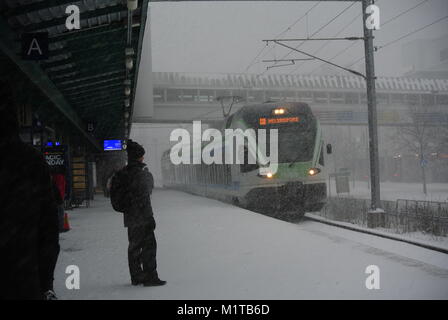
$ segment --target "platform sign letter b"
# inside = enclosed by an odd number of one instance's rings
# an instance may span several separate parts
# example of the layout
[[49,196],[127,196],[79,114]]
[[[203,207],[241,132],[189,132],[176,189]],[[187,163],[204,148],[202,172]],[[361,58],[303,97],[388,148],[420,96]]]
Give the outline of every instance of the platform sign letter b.
[[24,33],[22,36],[22,59],[27,60],[44,60],[48,59],[49,50],[49,46],[48,33],[46,32],[40,32],[38,33]]

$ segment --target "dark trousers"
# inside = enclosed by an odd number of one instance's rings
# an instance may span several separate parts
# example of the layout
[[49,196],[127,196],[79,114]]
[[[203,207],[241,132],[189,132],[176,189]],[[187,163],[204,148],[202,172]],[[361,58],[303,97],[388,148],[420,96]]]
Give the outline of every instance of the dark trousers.
[[59,228],[59,232],[63,232],[64,230],[64,214],[65,216],[64,206],[62,205],[58,205],[58,218]]
[[153,228],[149,225],[141,225],[137,226],[132,226],[128,227],[128,240],[129,238],[128,256],[129,268],[131,277],[131,281],[149,280],[157,275],[156,270],[157,266],[156,261],[156,255],[157,245]]
[[60,250],[59,244],[54,244],[53,248],[45,248],[44,250],[49,251],[44,254],[46,255],[45,260],[47,262],[41,265],[40,272],[41,286],[43,293],[49,290],[53,290],[54,274]]

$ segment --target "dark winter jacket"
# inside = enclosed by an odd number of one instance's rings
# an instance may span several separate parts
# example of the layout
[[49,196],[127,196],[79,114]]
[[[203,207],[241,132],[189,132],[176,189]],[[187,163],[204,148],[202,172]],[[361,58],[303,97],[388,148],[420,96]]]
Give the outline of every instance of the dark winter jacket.
[[128,194],[130,198],[131,205],[124,213],[124,221],[125,227],[130,227],[142,225],[149,225],[155,230],[155,223],[152,209],[150,196],[154,186],[154,182],[152,174],[149,171],[145,164],[134,160],[135,161],[130,161],[126,168],[129,180],[128,186],[129,186]]
[[42,291],[52,283],[54,263],[59,251],[59,241],[57,209],[54,197],[54,191],[48,167],[41,154],[32,147],[21,142],[18,137],[1,139],[0,146],[2,153],[0,160],[0,282],[0,299],[42,299]]

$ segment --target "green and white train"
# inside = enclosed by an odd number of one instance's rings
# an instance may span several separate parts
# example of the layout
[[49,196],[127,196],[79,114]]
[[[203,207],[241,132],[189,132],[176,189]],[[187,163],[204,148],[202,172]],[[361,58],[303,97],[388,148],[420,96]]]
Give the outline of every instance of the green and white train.
[[[270,129],[278,129],[278,168],[274,174],[268,173],[260,174],[260,169],[267,160],[263,159],[264,153],[259,151],[259,146],[252,148],[246,144],[243,151],[245,160],[243,164],[206,164],[202,161],[198,164],[173,164],[170,158],[170,149],[163,153],[162,160],[162,172],[164,187],[178,189],[194,194],[217,199],[235,204],[255,211],[268,212],[279,214],[288,214],[298,218],[302,217],[306,211],[316,211],[321,209],[325,203],[327,189],[326,184],[327,178],[324,159],[324,143],[320,125],[307,103],[284,102],[245,106],[229,117],[222,132],[222,140],[220,144],[225,149],[228,145],[224,128],[240,132],[249,129],[266,129],[266,150],[270,150]],[[214,143],[218,143],[215,139],[210,142],[200,144],[201,149]],[[250,156],[257,160],[252,164],[247,163]],[[331,153],[331,145],[326,146],[326,153]],[[239,152],[234,149],[234,153]]]

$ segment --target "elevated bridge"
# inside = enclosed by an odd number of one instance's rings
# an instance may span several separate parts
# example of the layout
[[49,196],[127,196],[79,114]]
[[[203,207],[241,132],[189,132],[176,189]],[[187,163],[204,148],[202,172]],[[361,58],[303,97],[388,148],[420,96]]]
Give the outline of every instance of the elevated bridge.
[[[267,101],[299,101],[308,102],[323,124],[334,125],[365,125],[367,121],[366,85],[362,78],[349,75],[267,75],[261,76],[246,74],[218,74],[196,73],[153,72],[154,100],[153,117],[139,118],[134,117],[133,122],[177,123],[198,120],[209,122],[218,122],[223,120],[221,103],[216,100],[220,96],[240,96],[245,101],[234,105],[234,111],[245,104],[260,103]],[[448,121],[448,79],[431,79],[392,77],[379,77],[377,81],[378,120],[380,125],[391,126],[406,124],[409,105],[425,106],[425,111],[417,115],[424,119],[429,120],[435,125],[446,125]],[[224,103],[227,109],[230,103]]]

